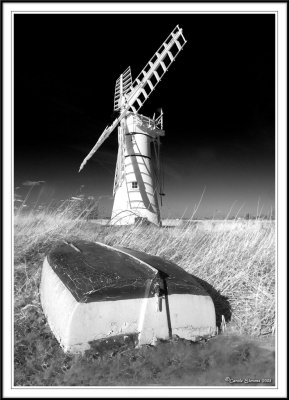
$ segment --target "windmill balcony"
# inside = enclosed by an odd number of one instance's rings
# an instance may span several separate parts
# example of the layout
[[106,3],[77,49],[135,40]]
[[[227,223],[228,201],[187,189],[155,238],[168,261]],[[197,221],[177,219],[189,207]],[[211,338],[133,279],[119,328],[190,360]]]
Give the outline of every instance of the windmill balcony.
[[127,116],[127,122],[128,132],[131,133],[141,133],[146,134],[154,138],[158,136],[164,136],[166,132],[162,129],[160,129],[159,125],[156,120],[140,114],[128,113]]

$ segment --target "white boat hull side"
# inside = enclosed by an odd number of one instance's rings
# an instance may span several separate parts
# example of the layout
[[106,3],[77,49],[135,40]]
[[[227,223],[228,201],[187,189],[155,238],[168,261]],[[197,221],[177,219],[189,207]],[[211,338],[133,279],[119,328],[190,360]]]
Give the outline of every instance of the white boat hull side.
[[216,331],[216,317],[214,304],[210,296],[189,295],[189,294],[174,294],[169,296],[169,302],[170,314],[172,330],[172,334],[188,340],[196,341],[201,337],[214,335]]
[[43,264],[40,288],[40,297],[43,310],[52,331],[61,346],[65,348],[69,342],[70,329],[69,329],[74,310],[78,307],[78,303],[70,292],[56,274],[50,266],[46,257]]

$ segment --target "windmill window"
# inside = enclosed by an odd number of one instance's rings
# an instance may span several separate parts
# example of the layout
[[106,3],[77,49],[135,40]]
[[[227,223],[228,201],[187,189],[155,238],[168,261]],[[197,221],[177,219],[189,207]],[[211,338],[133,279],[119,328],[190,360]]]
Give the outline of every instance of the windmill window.
[[132,184],[132,188],[134,189],[138,188],[138,184],[137,181],[133,181]]

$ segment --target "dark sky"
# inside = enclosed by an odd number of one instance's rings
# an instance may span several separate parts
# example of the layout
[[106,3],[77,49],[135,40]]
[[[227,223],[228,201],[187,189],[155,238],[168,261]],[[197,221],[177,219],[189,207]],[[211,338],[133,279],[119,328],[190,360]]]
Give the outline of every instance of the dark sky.
[[117,152],[117,130],[113,133],[79,174],[79,166],[106,126],[112,112],[115,80],[130,65],[134,79],[177,24],[181,27],[188,42],[140,112],[151,117],[158,107],[163,107],[165,136],[162,140],[162,152],[165,174],[165,194],[162,215],[176,217],[191,214],[205,187],[205,192],[198,212],[199,216],[225,216],[233,205],[233,216],[242,205],[241,215],[247,212],[256,214],[257,204],[266,213],[274,206],[275,144],[275,16],[266,14],[256,15],[194,15],[190,14],[166,15],[96,15],[14,15],[15,21],[15,82],[15,134],[14,138],[15,184],[23,195],[30,187],[21,185],[27,181],[46,181],[32,189],[35,193],[41,189],[41,200],[63,199],[76,194],[82,184],[87,195],[104,196],[101,201],[103,212],[109,215],[112,204],[111,198]]

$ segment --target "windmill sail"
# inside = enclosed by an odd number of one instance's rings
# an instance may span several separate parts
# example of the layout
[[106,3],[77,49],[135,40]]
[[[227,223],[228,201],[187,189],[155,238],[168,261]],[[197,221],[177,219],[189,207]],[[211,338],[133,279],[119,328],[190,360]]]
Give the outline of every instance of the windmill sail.
[[122,119],[123,119],[127,112],[128,108],[128,105],[118,118],[115,119],[113,123],[109,126],[107,126],[99,138],[97,142],[83,161],[79,169],[79,173],[81,171],[87,162],[93,155],[98,149],[105,140],[109,137],[112,132],[117,126]]
[[121,109],[123,96],[128,92],[131,87],[132,83],[132,81],[131,70],[129,66],[120,76],[117,80],[116,83],[115,87],[114,106],[114,111],[117,111]]
[[186,42],[182,32],[182,29],[177,25],[143,69],[132,85],[131,91],[128,94],[128,98],[127,102],[130,104],[130,108],[133,112],[137,112],[142,106],[160,81],[170,66],[184,46]]
[[124,151],[124,137],[121,130],[119,128],[118,137],[119,146],[118,149],[117,162],[116,166],[114,182],[113,191],[113,195],[115,195],[116,188],[120,186],[124,178],[124,156],[125,158]]
[[121,114],[114,121],[111,125],[106,127],[95,145],[83,161],[80,167],[79,172],[102,144],[109,136],[120,122],[126,115],[128,111],[132,111],[135,113],[139,110],[158,84],[163,76],[184,46],[186,42],[182,32],[182,29],[177,25],[147,64],[135,80],[131,86],[130,83],[131,78],[130,67],[120,76],[121,79],[116,83],[114,109],[117,110],[121,109]]

